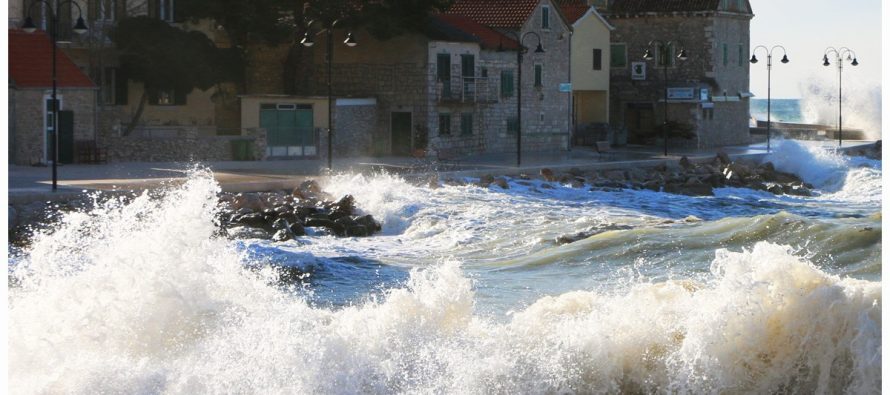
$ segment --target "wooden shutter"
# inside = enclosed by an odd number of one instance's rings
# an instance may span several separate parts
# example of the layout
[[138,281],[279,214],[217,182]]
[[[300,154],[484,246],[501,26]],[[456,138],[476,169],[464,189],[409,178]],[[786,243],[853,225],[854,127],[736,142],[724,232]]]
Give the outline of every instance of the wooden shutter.
[[437,81],[450,81],[451,77],[451,55],[446,53],[444,54],[437,54]]
[[475,77],[475,60],[474,55],[470,54],[462,54],[461,57],[462,77]]
[[512,70],[502,70],[501,73],[501,96],[507,98],[514,96],[514,76]]
[[115,81],[114,104],[117,105],[128,105],[128,79],[124,72],[122,68],[117,68],[115,72]]

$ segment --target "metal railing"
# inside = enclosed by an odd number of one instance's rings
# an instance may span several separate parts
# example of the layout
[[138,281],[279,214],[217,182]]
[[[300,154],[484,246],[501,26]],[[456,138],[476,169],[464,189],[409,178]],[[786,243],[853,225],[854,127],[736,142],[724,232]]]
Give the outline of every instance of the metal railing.
[[498,97],[498,93],[495,85],[492,79],[487,77],[463,77],[455,79],[440,81],[436,84],[438,102],[481,103],[492,103],[497,101]]

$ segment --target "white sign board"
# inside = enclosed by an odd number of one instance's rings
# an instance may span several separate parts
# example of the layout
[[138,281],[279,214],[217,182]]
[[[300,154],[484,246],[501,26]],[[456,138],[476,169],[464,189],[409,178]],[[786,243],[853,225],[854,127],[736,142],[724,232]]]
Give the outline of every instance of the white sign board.
[[704,102],[707,101],[709,101],[709,89],[707,88],[704,88],[700,89],[700,100]]
[[667,96],[669,100],[694,100],[694,88],[668,88]]
[[632,74],[631,73],[632,80],[646,80],[646,62],[632,62],[631,66],[631,70]]
[[559,91],[562,92],[571,92],[572,90],[572,84],[570,83],[560,83],[559,86]]

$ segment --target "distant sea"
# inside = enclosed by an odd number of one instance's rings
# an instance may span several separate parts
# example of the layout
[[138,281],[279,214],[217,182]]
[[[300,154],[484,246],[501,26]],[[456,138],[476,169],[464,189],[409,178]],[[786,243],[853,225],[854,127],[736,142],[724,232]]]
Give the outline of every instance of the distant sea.
[[[771,107],[771,116],[773,121],[797,123],[803,122],[803,117],[801,109],[801,99],[773,99]],[[767,118],[767,99],[752,99],[750,109],[751,116],[758,120],[765,121]]]

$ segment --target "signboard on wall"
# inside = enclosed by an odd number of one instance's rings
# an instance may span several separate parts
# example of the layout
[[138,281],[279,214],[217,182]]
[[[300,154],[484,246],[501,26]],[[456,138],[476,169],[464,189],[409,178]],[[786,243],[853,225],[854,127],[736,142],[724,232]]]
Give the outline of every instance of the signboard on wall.
[[667,96],[669,100],[693,100],[695,96],[695,88],[668,88]]
[[571,92],[572,90],[572,84],[570,83],[560,83],[559,86],[559,91],[562,92]]
[[704,102],[709,101],[709,89],[707,88],[701,88],[700,91],[700,100]]
[[646,62],[632,62],[631,67],[631,76],[632,80],[646,80]]

